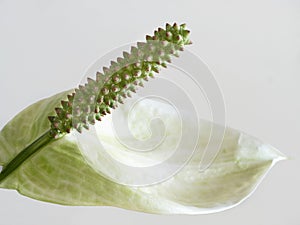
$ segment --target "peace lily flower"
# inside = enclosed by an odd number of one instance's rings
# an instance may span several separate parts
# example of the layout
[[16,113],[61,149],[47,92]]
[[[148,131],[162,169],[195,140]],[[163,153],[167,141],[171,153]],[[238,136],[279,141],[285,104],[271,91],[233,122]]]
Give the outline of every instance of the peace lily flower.
[[[142,171],[146,164],[150,168],[160,163],[173,154],[178,139],[182,134],[176,115],[167,104],[154,100],[146,100],[138,103],[134,113],[129,119],[131,133],[147,138],[148,123],[143,122],[159,116],[165,123],[165,142],[157,147],[155,152],[131,152],[115,138],[112,127],[114,115],[126,117],[130,114],[127,102],[115,109],[127,97],[146,81],[156,73],[170,61],[170,56],[178,56],[178,52],[183,50],[183,46],[191,43],[188,38],[189,31],[185,30],[185,25],[167,25],[165,29],[158,29],[153,36],[147,36],[147,41],[132,48],[130,53],[126,53],[108,68],[104,68],[102,73],[98,73],[95,80],[89,79],[87,84],[71,91],[64,92],[38,102],[28,107],[12,119],[0,132],[0,165],[4,167],[0,174],[0,187],[15,190],[26,196],[43,201],[66,205],[99,205],[114,206],[139,211],[162,214],[201,214],[215,212],[230,208],[238,204],[251,194],[265,175],[274,164],[286,157],[273,147],[239,131],[226,127],[220,127],[225,130],[224,138],[220,142],[219,153],[209,166],[203,171],[198,170],[204,150],[210,140],[212,122],[201,120],[197,125],[194,121],[186,120],[180,121],[192,131],[196,125],[201,131],[189,134],[197,137],[196,149],[185,137],[179,156],[185,157],[187,152],[192,153],[183,164],[178,156],[174,161],[168,162],[162,168],[178,168],[158,182],[152,182],[147,185],[132,185],[136,180],[134,173],[138,170]],[[92,127],[94,124],[95,131],[94,135],[101,143],[91,141],[83,131]],[[135,143],[135,137],[121,134],[122,140],[128,143]],[[144,181],[151,180],[153,174],[141,173]],[[116,165],[116,161],[130,166],[129,171]],[[154,125],[152,129],[160,131],[159,125]],[[114,160],[110,161],[107,155],[111,156]],[[158,175],[165,171],[158,171]]]

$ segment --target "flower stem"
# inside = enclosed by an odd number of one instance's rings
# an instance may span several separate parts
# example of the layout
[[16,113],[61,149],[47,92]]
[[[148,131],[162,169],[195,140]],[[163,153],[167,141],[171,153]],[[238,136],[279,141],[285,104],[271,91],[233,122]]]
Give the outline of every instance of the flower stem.
[[24,149],[18,154],[5,166],[3,168],[0,174],[0,183],[15,170],[25,161],[31,156],[38,151],[44,146],[49,143],[57,139],[52,138],[49,132],[51,131],[47,131],[37,139]]

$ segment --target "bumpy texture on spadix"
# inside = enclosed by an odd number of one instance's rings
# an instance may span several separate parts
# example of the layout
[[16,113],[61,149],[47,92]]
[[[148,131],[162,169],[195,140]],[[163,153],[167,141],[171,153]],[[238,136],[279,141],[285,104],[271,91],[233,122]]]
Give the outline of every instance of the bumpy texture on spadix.
[[123,99],[131,96],[131,92],[136,92],[137,86],[143,86],[143,81],[147,81],[149,78],[153,78],[155,73],[158,73],[161,67],[166,67],[166,63],[171,61],[171,56],[178,56],[178,52],[183,50],[183,46],[191,43],[188,37],[189,31],[185,29],[185,24],[178,26],[175,22],[174,25],[166,24],[165,29],[160,28],[154,32],[154,36],[146,36],[146,42],[141,42],[137,43],[137,47],[132,47],[130,53],[123,52],[123,58],[118,58],[116,62],[112,61],[109,68],[103,67],[103,73],[98,72],[96,76],[96,80],[89,78],[87,83],[81,86],[73,93],[68,95],[68,100],[61,102],[61,106],[55,109],[57,115],[48,117],[51,123],[51,130],[50,135],[55,138],[61,137],[63,135],[70,132],[74,127],[80,133],[83,128],[88,129],[90,124],[94,125],[96,120],[100,121],[103,116],[110,113],[112,109],[116,108],[119,103],[123,103]]
[[80,85],[74,92],[67,95],[67,99],[60,101],[61,105],[55,108],[56,115],[47,116],[51,123],[50,129],[25,146],[24,145],[22,150],[14,150],[20,152],[9,162],[7,162],[0,174],[0,183],[5,179],[25,161],[27,160],[44,146],[62,137],[73,129],[81,132],[83,128],[88,129],[90,124],[94,125],[96,120],[100,120],[105,115],[110,113],[111,109],[115,109],[118,103],[122,103],[124,98],[131,96],[130,92],[135,92],[138,86],[143,86],[142,82],[147,80],[159,71],[160,67],[166,67],[166,62],[170,62],[171,55],[178,56],[178,51],[183,50],[183,46],[191,43],[188,38],[189,31],[185,29],[185,24],[178,26],[175,22],[172,26],[167,24],[165,29],[160,28],[154,32],[154,36],[146,36],[147,42],[138,42],[136,47],[132,47],[130,53],[123,52],[123,58],[118,58],[116,62],[112,62],[109,68],[103,67],[103,73],[97,72],[95,80],[88,78],[88,82],[84,85]]

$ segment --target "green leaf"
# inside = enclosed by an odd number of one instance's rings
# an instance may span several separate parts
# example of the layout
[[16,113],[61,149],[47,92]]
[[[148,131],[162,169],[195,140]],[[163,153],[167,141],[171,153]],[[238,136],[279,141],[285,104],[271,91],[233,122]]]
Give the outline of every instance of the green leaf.
[[[92,156],[85,152],[71,133],[60,139],[45,146],[26,161],[0,184],[1,188],[14,189],[26,196],[39,200],[66,205],[98,205],[113,206],[152,213],[169,214],[195,214],[208,213],[223,210],[238,204],[252,193],[269,169],[278,161],[284,158],[282,154],[272,147],[250,136],[226,127],[225,136],[219,153],[209,168],[203,172],[199,172],[200,153],[196,153],[186,166],[171,178],[163,182],[144,187],[135,187],[127,185],[122,185],[112,181],[101,174],[101,169],[95,160],[91,160]],[[20,151],[47,130],[50,124],[46,116],[50,116],[53,110],[70,91],[68,91],[40,101],[30,106],[13,118],[3,129],[0,134],[0,165],[5,165]],[[107,125],[111,119],[109,115],[104,122],[100,122],[96,129],[102,133],[100,138],[104,143],[114,154],[118,154],[119,145],[115,141],[111,134]],[[147,104],[140,105],[137,114],[141,114],[147,118],[152,117],[154,112],[165,107],[158,103],[150,100]],[[208,141],[210,122],[201,121],[202,127],[198,146],[205,146]],[[162,110],[162,115],[172,118],[168,110]],[[133,129],[144,130],[137,127]],[[123,109],[124,113],[129,112]],[[168,121],[172,124],[172,119]]]

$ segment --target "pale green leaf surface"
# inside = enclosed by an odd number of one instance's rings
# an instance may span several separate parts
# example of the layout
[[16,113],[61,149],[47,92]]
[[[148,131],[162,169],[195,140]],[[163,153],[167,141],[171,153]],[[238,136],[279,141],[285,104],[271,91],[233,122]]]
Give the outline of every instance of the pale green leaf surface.
[[[200,173],[198,168],[202,152],[197,150],[188,164],[178,173],[171,178],[163,182],[145,187],[135,187],[118,184],[101,175],[102,168],[97,162],[97,158],[101,157],[101,153],[97,150],[98,146],[91,145],[93,153],[84,151],[76,141],[73,135],[68,135],[46,146],[24,163],[5,180],[0,184],[1,188],[15,189],[25,196],[44,201],[67,205],[103,205],[120,207],[144,212],[168,214],[172,213],[189,214],[197,214],[214,212],[229,208],[239,203],[252,193],[267,171],[279,160],[285,157],[271,146],[265,144],[254,138],[227,127],[220,153],[208,169]],[[40,101],[30,106],[19,114],[3,128],[0,134],[0,165],[5,165],[23,148],[48,129],[49,124],[46,116],[53,114],[53,109],[66,94],[67,92]],[[102,124],[96,126],[96,130],[101,130],[99,137],[106,148],[115,156],[121,155],[119,160],[123,160],[132,153],[118,154],[127,150],[120,146],[112,136],[111,129],[108,125],[112,118],[108,116]],[[169,119],[170,130],[165,130],[170,137],[176,137],[177,126],[173,119],[172,115],[164,106],[154,102],[140,106],[140,114],[149,119],[158,110]],[[200,150],[208,143],[210,122],[202,121],[200,125],[201,129],[199,141]],[[137,123],[136,129],[143,130]],[[158,156],[153,156],[152,160],[156,160]],[[135,118],[141,117],[138,112]],[[143,159],[138,155],[136,159]],[[133,133],[136,128],[132,127]],[[141,131],[141,136],[145,135]]]

